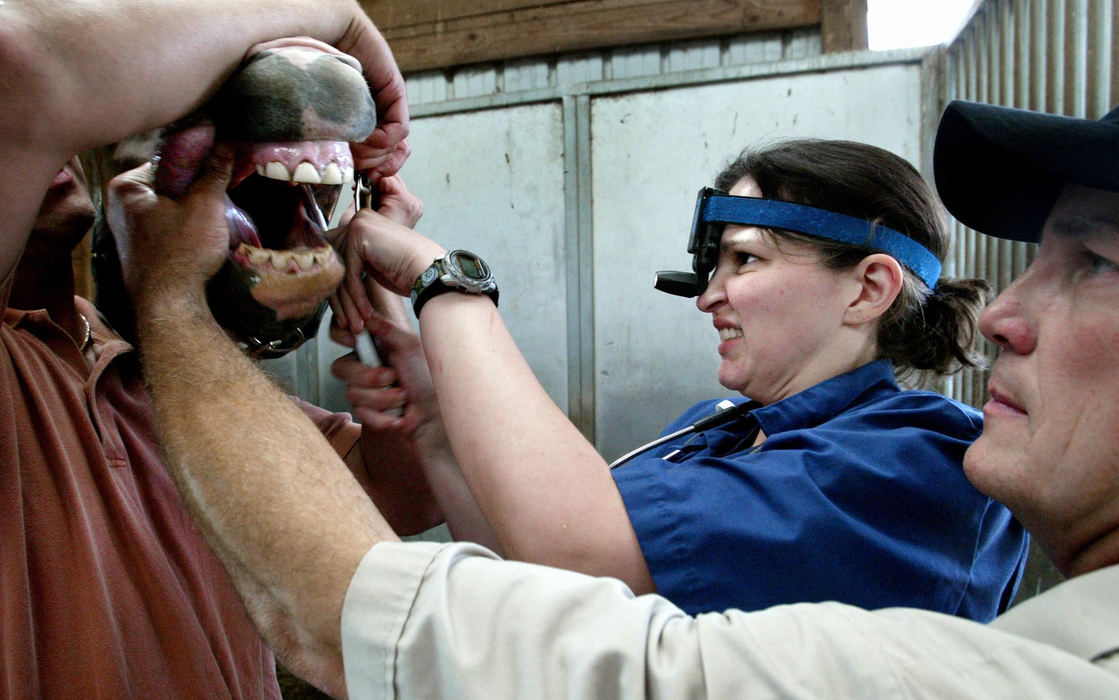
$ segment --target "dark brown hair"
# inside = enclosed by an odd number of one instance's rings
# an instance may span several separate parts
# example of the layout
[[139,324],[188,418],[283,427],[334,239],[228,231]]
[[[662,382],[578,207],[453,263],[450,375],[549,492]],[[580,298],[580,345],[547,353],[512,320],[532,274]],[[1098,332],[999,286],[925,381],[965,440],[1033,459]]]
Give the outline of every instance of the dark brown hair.
[[[911,164],[889,151],[863,143],[839,140],[798,139],[780,142],[763,148],[745,150],[719,173],[714,186],[727,191],[746,176],[757,182],[763,197],[803,204],[856,217],[894,229],[922,244],[943,262],[950,245],[945,213],[929,186]],[[985,280],[941,277],[932,291],[905,265],[903,288],[879,324],[877,339],[879,356],[891,359],[899,375],[908,376],[915,370],[946,374],[966,366],[977,366],[978,317],[989,297],[990,287]],[[849,269],[875,250],[789,231],[772,231],[775,237],[814,247],[822,254],[824,264],[833,269]]]

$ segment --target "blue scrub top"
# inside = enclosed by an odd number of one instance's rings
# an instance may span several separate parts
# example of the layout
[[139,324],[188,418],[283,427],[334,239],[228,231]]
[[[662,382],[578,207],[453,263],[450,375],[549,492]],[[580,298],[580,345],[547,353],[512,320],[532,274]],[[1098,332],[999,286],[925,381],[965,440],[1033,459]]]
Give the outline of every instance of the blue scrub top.
[[[690,614],[729,609],[754,610],[791,602],[839,601],[869,609],[896,606],[924,608],[980,621],[990,621],[1010,603],[1020,581],[1028,551],[1028,535],[1005,507],[979,493],[967,480],[961,467],[965,450],[980,434],[983,415],[974,409],[936,393],[899,389],[889,360],[878,360],[753,412],[768,438],[757,449],[743,443],[744,425],[736,423],[695,436],[685,436],[636,457],[613,472],[658,591]],[[717,399],[695,404],[661,434],[668,435],[716,411]]]

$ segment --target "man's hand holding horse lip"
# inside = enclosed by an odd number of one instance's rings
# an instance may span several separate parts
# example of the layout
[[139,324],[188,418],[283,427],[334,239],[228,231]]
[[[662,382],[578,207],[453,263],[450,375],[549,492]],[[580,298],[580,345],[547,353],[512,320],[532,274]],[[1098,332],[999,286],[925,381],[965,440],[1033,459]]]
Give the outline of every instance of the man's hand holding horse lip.
[[125,284],[138,314],[158,312],[166,304],[184,302],[205,308],[205,285],[225,261],[228,253],[228,226],[226,220],[225,193],[233,168],[232,148],[217,142],[201,165],[197,177],[183,198],[176,200],[156,194],[155,175],[150,166],[144,165],[117,176],[110,184],[107,211],[110,225],[116,232]]

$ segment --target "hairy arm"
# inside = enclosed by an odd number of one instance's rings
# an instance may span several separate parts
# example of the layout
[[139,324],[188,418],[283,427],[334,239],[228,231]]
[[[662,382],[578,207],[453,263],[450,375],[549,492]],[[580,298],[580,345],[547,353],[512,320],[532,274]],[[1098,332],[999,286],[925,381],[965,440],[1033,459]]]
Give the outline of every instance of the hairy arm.
[[258,41],[305,34],[336,46],[360,59],[376,96],[382,124],[368,142],[372,152],[363,161],[364,167],[378,167],[387,175],[400,167],[406,154],[407,113],[403,81],[384,40],[354,0],[92,0],[84,2],[21,1],[0,3],[0,130],[0,162],[21,176],[0,178],[0,278],[6,277],[21,249],[52,175],[75,153],[166,124],[198,108]]
[[[653,582],[621,497],[603,459],[544,391],[516,346],[495,306],[485,297],[453,293],[436,296],[422,309],[420,332],[442,418],[462,474],[506,557],[623,579],[637,593],[654,591]],[[361,233],[349,233],[361,241],[359,254],[379,281],[399,293],[406,293],[414,279],[444,250],[435,243],[372,212],[360,212],[351,225]]]
[[232,162],[226,157],[212,159],[191,192],[179,202],[155,195],[148,167],[130,171],[112,181],[109,209],[112,225],[131,231],[128,252],[122,255],[127,286],[135,302],[145,373],[154,398],[162,444],[176,483],[213,548],[228,569],[258,629],[288,668],[332,694],[345,695],[340,636],[341,608],[352,574],[372,543],[397,539],[354,478],[310,420],[236,348],[212,318],[205,303],[204,284],[222,262],[227,239],[222,201]]

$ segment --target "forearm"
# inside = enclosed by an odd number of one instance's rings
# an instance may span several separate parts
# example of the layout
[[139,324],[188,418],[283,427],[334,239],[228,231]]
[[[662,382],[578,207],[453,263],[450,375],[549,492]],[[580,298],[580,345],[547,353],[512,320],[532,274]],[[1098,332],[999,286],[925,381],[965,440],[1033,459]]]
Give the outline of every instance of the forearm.
[[462,473],[445,435],[440,439],[420,443],[419,452],[425,475],[451,534],[455,540],[473,542],[484,546],[498,553],[503,553],[500,545]]
[[449,293],[430,300],[421,317],[421,333],[440,407],[457,461],[505,553],[514,558],[624,579],[637,592],[654,589],[625,508],[605,462],[543,390],[489,299]]
[[[509,557],[622,578],[637,592],[653,590],[652,580],[620,494],[603,459],[544,391],[513,341],[490,298],[478,295],[451,293],[433,296],[424,306],[420,319],[420,335],[438,409],[462,474],[504,553]],[[351,222],[349,256],[355,262],[347,282],[357,284],[356,269],[368,270],[387,288],[404,295],[430,263],[447,252],[436,243],[372,211],[360,211]]]
[[[344,635],[353,692],[380,698],[387,687],[398,697],[565,698],[580,697],[639,698],[764,698],[1031,697],[1057,694],[1049,688],[1077,688],[1076,697],[1116,697],[1116,679],[1098,658],[1095,664],[1052,646],[952,616],[902,608],[868,611],[836,603],[784,605],[753,613],[731,610],[690,617],[658,595],[634,598],[615,581],[491,559],[464,546],[445,546],[437,552],[414,546],[385,545],[373,548],[360,565],[346,608]],[[384,610],[367,602],[384,600],[401,587],[408,591],[391,628],[386,627]]]
[[310,35],[331,43],[342,38],[358,11],[350,0],[252,0],[236,3],[225,0],[103,0],[99,2],[24,2],[0,4],[0,69],[13,79],[3,82],[4,126],[12,124],[70,154],[141,131],[161,126],[201,105],[257,42],[285,36]]
[[335,693],[343,692],[339,632],[341,604],[357,562],[374,542],[396,538],[318,430],[225,336],[199,301],[179,297],[151,303],[137,313],[145,372],[155,400],[161,438],[169,465],[188,504],[219,557],[223,560],[260,631],[290,669]]

